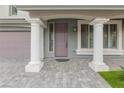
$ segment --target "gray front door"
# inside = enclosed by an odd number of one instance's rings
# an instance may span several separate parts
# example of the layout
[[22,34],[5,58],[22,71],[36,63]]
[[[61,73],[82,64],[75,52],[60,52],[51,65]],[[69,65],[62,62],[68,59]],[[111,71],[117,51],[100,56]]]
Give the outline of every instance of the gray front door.
[[55,26],[55,56],[58,57],[67,57],[68,51],[68,46],[67,48],[68,43],[67,40],[68,42],[67,38],[68,40],[67,36],[68,24],[66,23],[56,23]]

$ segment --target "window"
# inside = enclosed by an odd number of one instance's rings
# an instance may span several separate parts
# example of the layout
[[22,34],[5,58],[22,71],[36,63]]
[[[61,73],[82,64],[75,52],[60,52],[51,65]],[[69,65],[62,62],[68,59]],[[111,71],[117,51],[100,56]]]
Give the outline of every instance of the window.
[[53,50],[54,37],[54,24],[53,23],[49,23],[48,28],[49,26],[49,51],[52,52]]
[[108,25],[106,23],[103,28],[103,46],[104,48],[108,48],[108,40],[109,42],[108,37],[109,32],[108,34],[108,32],[109,28],[108,30]]
[[110,24],[110,46],[107,48],[117,48],[117,24]]
[[[122,42],[122,20],[111,20],[109,21],[103,25],[103,49],[104,47],[103,52],[104,50],[103,54],[106,55],[123,55]],[[90,25],[90,22],[92,21],[82,20],[78,20],[77,25],[78,29],[77,34],[77,47],[76,51],[77,55],[92,55],[93,53],[93,41],[94,35],[93,37],[94,29],[92,25]],[[83,39],[84,37],[84,41]]]
[[93,26],[86,24],[81,24],[81,48],[92,48],[93,46]]
[[107,48],[117,48],[117,24],[105,24],[104,27],[104,31],[103,40],[103,44],[104,46],[102,47]]
[[86,24],[82,24],[81,27],[81,48],[88,48],[88,25]]
[[90,25],[90,35],[89,39],[90,37],[90,43],[89,41],[90,47],[91,48],[93,48],[93,27],[94,26]]
[[[103,47],[106,48],[117,48],[117,24],[104,24],[103,31],[104,31],[103,34]],[[81,24],[81,48],[93,48],[93,26],[91,25],[85,24]]]

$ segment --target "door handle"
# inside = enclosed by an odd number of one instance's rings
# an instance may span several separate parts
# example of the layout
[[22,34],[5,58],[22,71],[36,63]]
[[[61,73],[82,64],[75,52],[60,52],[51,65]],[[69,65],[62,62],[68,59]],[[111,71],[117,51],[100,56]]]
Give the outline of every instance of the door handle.
[[68,47],[68,43],[66,39],[66,49]]

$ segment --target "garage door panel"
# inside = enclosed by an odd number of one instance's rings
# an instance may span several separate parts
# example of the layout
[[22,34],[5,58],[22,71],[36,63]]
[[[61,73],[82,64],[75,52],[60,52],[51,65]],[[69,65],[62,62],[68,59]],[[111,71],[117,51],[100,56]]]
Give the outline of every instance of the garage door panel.
[[0,58],[3,58],[16,59],[14,58],[23,60],[25,59],[29,59],[30,55],[30,32],[0,32]]

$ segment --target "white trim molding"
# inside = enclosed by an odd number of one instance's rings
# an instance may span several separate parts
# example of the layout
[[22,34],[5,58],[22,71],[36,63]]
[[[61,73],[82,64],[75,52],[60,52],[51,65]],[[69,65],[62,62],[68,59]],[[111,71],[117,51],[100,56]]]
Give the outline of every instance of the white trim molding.
[[97,18],[90,22],[91,25],[103,23],[105,23],[109,21],[109,19],[103,18]]
[[20,32],[24,31],[28,31],[28,32],[32,30],[29,28],[19,27],[21,28],[11,27],[3,27],[5,28],[0,28],[0,32],[10,32],[8,31],[13,32],[15,31],[16,32],[22,31]]
[[[123,50],[111,49],[104,49],[103,51],[103,55],[124,55],[124,51]],[[78,49],[80,50],[76,50],[77,55],[93,55],[93,49]]]
[[0,19],[0,31],[30,31],[30,27],[31,27],[29,23],[24,19]]
[[124,6],[122,5],[16,5],[17,9],[20,10],[28,10],[26,11],[33,10],[124,10]]
[[[106,24],[117,24],[117,48],[113,49],[106,48],[106,50],[104,47],[103,51],[103,55],[124,55],[124,53],[122,47],[122,21],[120,20],[111,20],[105,23]],[[81,24],[90,24],[90,21],[82,20],[78,20],[77,27],[78,27],[77,36],[77,47],[76,54],[79,55],[93,55],[93,49],[89,48],[81,48]]]
[[43,21],[42,21],[38,18],[26,18],[26,20],[30,23],[34,23],[32,22],[38,23],[42,26],[44,27],[42,28],[46,28],[47,27]]
[[46,20],[53,19],[57,19],[61,18],[66,19],[72,18],[73,19],[80,19],[91,20],[95,17],[86,15],[78,14],[72,13],[70,14],[56,14],[50,15],[42,16],[42,19]]

